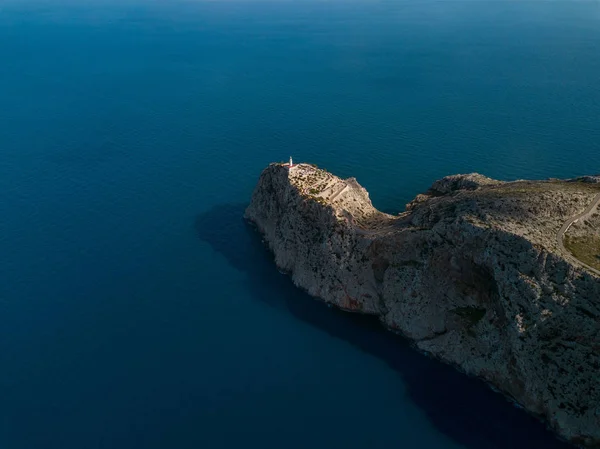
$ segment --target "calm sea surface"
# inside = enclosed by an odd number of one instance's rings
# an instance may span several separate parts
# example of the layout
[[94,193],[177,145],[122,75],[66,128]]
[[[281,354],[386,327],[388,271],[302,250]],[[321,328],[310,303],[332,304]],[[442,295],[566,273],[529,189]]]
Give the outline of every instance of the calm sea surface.
[[378,207],[394,213],[437,178],[451,173],[476,171],[502,179],[560,177],[600,172],[600,6],[597,2],[396,0],[392,1],[125,1],[0,0],[0,448],[5,449],[177,449],[190,448],[341,449],[418,448],[519,449],[564,447],[539,424],[479,383],[410,349],[403,341],[380,331],[376,323],[329,309],[294,288],[288,278],[279,274],[256,236],[240,218],[262,167],[285,158],[313,162],[341,176],[357,176]]

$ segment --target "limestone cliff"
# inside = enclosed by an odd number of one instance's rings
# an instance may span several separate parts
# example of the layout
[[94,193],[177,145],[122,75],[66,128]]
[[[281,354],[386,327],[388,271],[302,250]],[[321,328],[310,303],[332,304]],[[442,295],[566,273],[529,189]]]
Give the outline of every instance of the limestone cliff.
[[294,282],[314,296],[343,309],[376,315],[386,327],[410,338],[417,347],[473,375],[481,377],[538,416],[544,417],[557,433],[576,444],[600,448],[600,278],[562,255],[557,244],[556,234],[567,219],[584,209],[600,191],[600,185],[587,179],[568,182],[559,180],[499,182],[477,174],[451,176],[435,182],[430,190],[414,199],[400,215],[387,215],[373,208],[367,191],[353,178],[345,180],[305,163],[290,168],[282,164],[272,164],[263,171],[245,216],[257,226],[274,254],[277,266],[291,274]]

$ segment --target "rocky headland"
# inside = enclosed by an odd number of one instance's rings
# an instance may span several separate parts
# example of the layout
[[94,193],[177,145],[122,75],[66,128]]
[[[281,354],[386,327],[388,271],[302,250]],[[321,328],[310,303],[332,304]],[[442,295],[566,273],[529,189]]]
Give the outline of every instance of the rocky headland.
[[[409,338],[417,347],[473,376],[480,377],[534,414],[545,419],[558,434],[576,445],[600,448],[600,276],[561,244],[592,239],[599,215],[589,206],[600,199],[600,184],[597,177],[562,180],[500,182],[477,174],[450,176],[434,182],[428,191],[416,197],[400,215],[384,214],[373,207],[367,191],[353,178],[343,180],[308,163],[290,167],[276,162],[263,170],[245,215],[264,236],[280,269],[290,273],[295,284],[314,296],[341,309],[377,316],[385,327]],[[567,221],[589,209],[589,226],[578,220],[566,230],[574,235],[560,235]]]

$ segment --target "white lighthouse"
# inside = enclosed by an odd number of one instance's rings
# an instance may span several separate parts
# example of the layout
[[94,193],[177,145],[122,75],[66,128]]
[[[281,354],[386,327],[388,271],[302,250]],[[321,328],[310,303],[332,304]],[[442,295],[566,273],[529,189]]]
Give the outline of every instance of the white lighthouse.
[[293,166],[293,161],[291,156],[290,155],[289,164],[289,168],[292,168]]

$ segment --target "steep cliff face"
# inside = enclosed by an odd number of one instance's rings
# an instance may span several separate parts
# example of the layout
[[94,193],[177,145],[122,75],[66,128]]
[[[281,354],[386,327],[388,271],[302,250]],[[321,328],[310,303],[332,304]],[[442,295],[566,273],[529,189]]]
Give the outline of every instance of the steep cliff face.
[[279,267],[290,273],[295,284],[317,297],[343,309],[378,316],[385,326],[408,337],[420,348],[474,376],[481,377],[537,415],[542,416],[562,436],[581,446],[600,447],[600,279],[562,256],[556,241],[557,232],[566,219],[584,209],[600,190],[600,183],[559,181],[502,183],[479,175],[457,175],[437,181],[428,192],[415,198],[401,215],[393,216],[375,210],[366,191],[353,179],[343,180],[305,163],[291,168],[281,164],[272,164],[262,173],[245,216],[263,233]]

